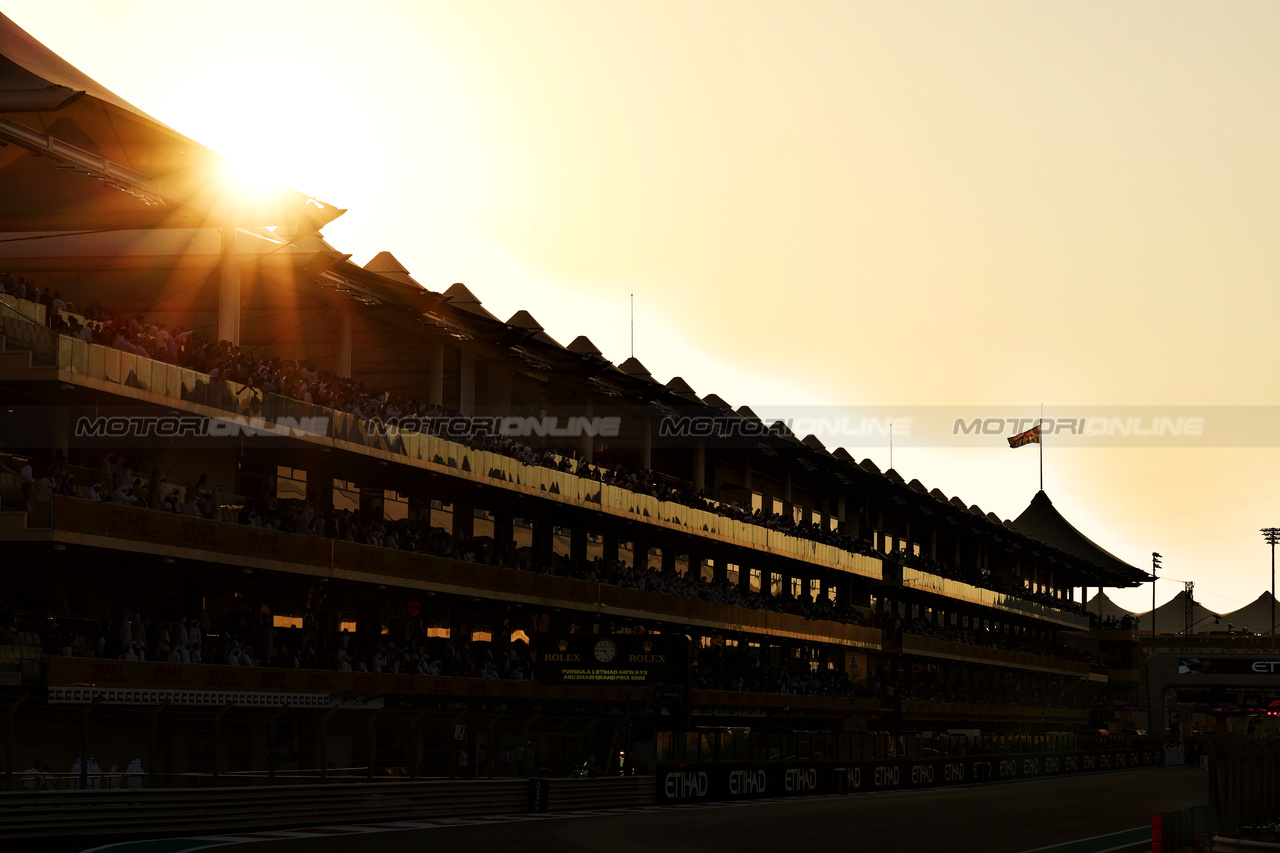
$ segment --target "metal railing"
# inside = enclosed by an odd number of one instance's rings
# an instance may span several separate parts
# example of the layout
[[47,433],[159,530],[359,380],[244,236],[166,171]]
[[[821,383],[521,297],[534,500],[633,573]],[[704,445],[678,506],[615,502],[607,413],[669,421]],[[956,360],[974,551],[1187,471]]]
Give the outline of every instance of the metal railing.
[[0,305],[0,314],[8,344],[34,352],[34,364],[53,364],[61,370],[163,397],[170,404],[180,402],[213,410],[251,428],[273,430],[303,438],[325,438],[508,483],[565,500],[589,503],[650,519],[743,542],[757,548],[877,579],[882,576],[880,559],[635,492],[569,473],[524,463],[512,458],[424,433],[385,431],[350,413],[308,403],[157,360],[51,332],[26,309],[44,307],[11,298]]
[[1134,735],[1106,736],[1093,734],[1047,733],[961,735],[893,735],[885,732],[842,733],[816,732],[769,733],[756,731],[740,732],[730,730],[678,733],[658,733],[657,753],[659,762],[733,761],[738,762],[859,760],[888,758],[919,759],[944,756],[1022,754],[1030,753],[1090,751],[1108,752],[1135,749],[1157,749],[1160,745],[1157,738]]

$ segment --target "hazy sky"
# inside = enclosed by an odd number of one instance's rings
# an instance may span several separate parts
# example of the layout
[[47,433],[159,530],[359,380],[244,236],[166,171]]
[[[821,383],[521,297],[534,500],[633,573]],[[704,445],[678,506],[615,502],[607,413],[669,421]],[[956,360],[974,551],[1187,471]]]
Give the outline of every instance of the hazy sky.
[[[698,391],[761,410],[793,405],[1014,406],[1059,417],[1076,406],[1280,406],[1276,336],[1280,255],[1280,6],[1274,3],[946,2],[454,2],[274,3],[70,2],[9,0],[2,11],[91,77],[180,131],[348,212],[324,236],[360,263],[388,249],[434,291],[463,280],[501,318],[525,307],[563,344],[584,332],[616,363],[629,356],[629,293],[636,299],[635,353],[662,382],[679,373]],[[1141,568],[1160,550],[1169,576],[1196,582],[1199,601],[1222,612],[1244,605],[1270,584],[1269,552],[1257,529],[1280,524],[1280,447],[1076,448],[1046,445],[1046,488],[1060,510],[1096,542]],[[895,446],[896,470],[1005,517],[1016,517],[1037,489],[1036,449],[1011,450],[996,436],[988,449]],[[1150,607],[1150,586],[1113,596],[1132,608]],[[889,467],[884,441],[854,452]],[[1162,602],[1182,587],[1166,581],[1157,590]]]

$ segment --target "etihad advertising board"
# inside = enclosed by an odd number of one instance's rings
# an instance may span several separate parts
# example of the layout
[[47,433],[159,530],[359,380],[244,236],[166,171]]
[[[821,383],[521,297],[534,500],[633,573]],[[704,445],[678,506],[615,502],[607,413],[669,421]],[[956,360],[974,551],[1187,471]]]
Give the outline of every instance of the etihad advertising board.
[[664,804],[914,789],[1129,769],[1162,764],[1164,760],[1161,749],[1128,749],[1111,751],[995,756],[975,758],[961,756],[916,760],[881,759],[842,763],[832,762],[757,764],[658,764],[655,775],[657,803]]
[[1271,677],[1280,676],[1280,658],[1263,658],[1246,655],[1235,655],[1227,657],[1209,657],[1183,658],[1178,660],[1178,675],[1245,675],[1263,677]]
[[555,634],[543,633],[534,636],[534,646],[537,652],[536,679],[540,683],[558,685],[576,684],[687,685],[690,670],[691,644],[687,636],[673,635]]

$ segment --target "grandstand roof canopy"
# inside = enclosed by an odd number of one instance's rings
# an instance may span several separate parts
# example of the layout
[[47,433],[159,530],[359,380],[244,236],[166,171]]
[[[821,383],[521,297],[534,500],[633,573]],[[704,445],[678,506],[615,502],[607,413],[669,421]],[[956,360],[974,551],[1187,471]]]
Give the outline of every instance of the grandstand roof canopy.
[[1013,521],[1017,529],[1029,536],[1094,566],[1099,571],[1099,580],[1107,585],[1124,586],[1136,586],[1150,579],[1147,573],[1126,563],[1103,549],[1082,534],[1058,512],[1045,492],[1041,489],[1033,498],[1026,510]]
[[155,119],[73,67],[4,16],[0,15],[0,178],[0,231],[66,231],[128,228],[199,227],[208,225],[279,226],[300,234],[313,233],[344,211],[291,190],[281,190],[256,199],[232,189],[222,157]]

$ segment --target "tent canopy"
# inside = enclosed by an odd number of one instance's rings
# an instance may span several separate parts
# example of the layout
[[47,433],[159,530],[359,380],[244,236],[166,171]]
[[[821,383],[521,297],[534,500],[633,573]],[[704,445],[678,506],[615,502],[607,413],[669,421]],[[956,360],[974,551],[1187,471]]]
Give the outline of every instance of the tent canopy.
[[1110,618],[1121,619],[1134,613],[1116,605],[1104,592],[1100,592],[1089,600],[1085,606],[1087,613],[1098,614],[1104,619]]
[[[1169,601],[1155,609],[1155,631],[1160,634],[1183,634],[1186,630],[1186,591],[1181,591]],[[1192,598],[1192,625],[1190,633],[1195,634],[1208,633],[1225,629],[1225,624],[1219,615],[1197,603]],[[1138,614],[1140,631],[1150,631],[1152,622],[1151,611]]]
[[[1229,627],[1236,629],[1247,629],[1250,633],[1259,634],[1269,633],[1272,622],[1272,613],[1276,613],[1276,619],[1280,622],[1280,605],[1269,591],[1264,591],[1251,603],[1234,611],[1222,614],[1220,630]],[[1273,612],[1273,603],[1277,604]]]

